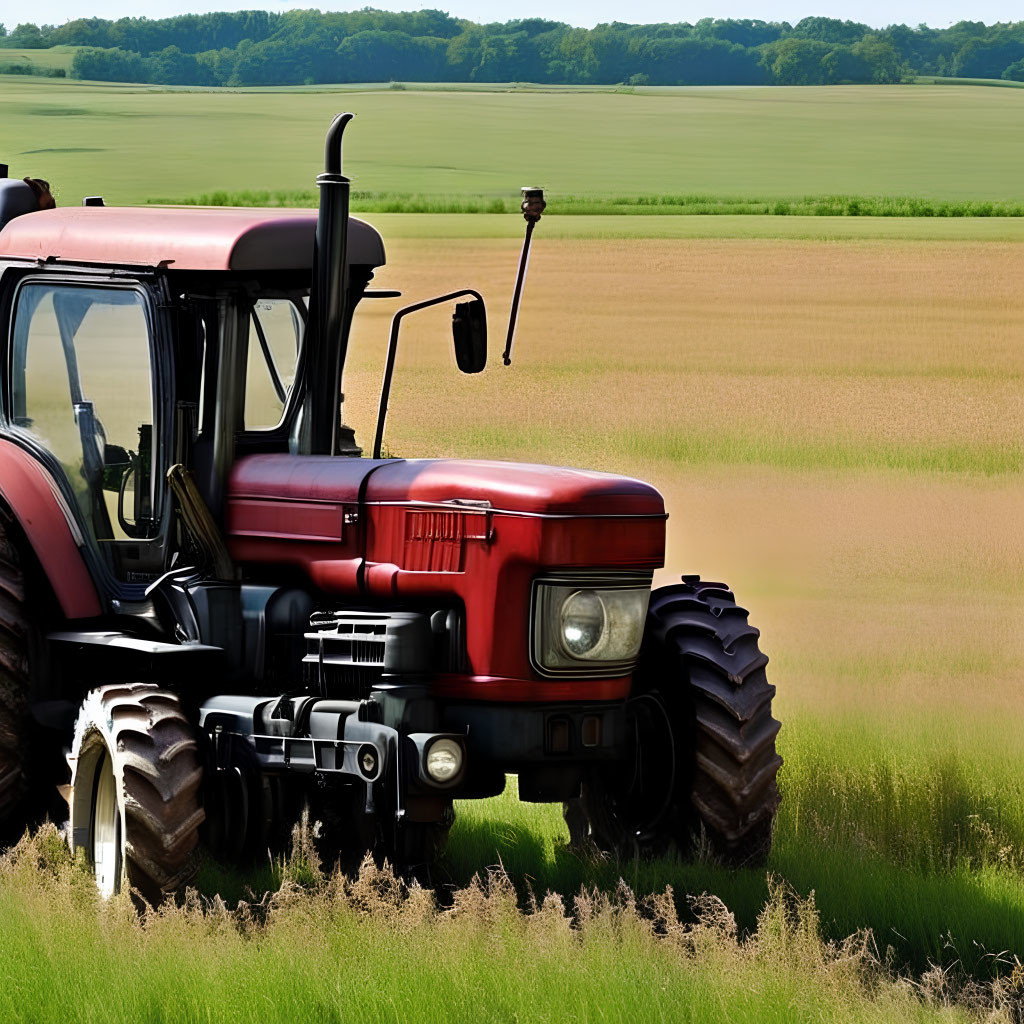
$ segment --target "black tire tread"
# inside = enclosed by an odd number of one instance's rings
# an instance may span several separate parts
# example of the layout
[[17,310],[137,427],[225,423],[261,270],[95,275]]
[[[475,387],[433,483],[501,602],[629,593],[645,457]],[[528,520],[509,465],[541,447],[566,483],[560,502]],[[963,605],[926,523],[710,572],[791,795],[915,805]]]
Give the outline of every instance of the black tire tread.
[[201,804],[202,763],[198,742],[175,694],[147,683],[101,687],[87,696],[76,732],[97,728],[97,719],[105,718],[108,725],[104,739],[115,764],[115,777],[121,780],[125,814],[124,867],[126,882],[152,905],[159,905],[167,896],[180,892],[193,878],[198,867],[197,853],[200,827],[205,817]]
[[634,832],[626,823],[631,796],[612,791],[599,778],[584,782],[580,798],[566,804],[565,813],[573,843],[623,855],[666,853],[673,843],[682,853],[690,853],[705,839],[718,859],[736,865],[762,861],[770,851],[772,827],[779,800],[777,774],[782,762],[774,745],[781,726],[771,713],[775,687],[768,683],[765,671],[769,659],[759,650],[759,631],[748,623],[747,614],[724,584],[700,581],[699,577],[683,577],[682,583],[652,591],[640,661],[634,676],[632,696],[655,694],[664,707],[678,739],[675,775],[666,783],[672,795],[663,818],[646,831]]
[[746,610],[737,606],[733,595],[725,585],[691,578],[678,585],[662,588],[652,593],[649,614],[653,642],[661,644],[688,673],[695,724],[695,759],[690,801],[717,854],[727,861],[741,863],[761,858],[767,851],[764,847],[779,801],[777,774],[782,763],[774,744],[781,725],[772,716],[771,702],[776,688],[767,681],[765,669],[769,659],[758,648],[759,631],[748,624]]
[[29,783],[27,772],[29,732],[27,727],[29,711],[27,696],[30,688],[28,614],[25,603],[25,577],[21,552],[9,536],[6,518],[0,515],[0,827],[18,811],[28,795]]

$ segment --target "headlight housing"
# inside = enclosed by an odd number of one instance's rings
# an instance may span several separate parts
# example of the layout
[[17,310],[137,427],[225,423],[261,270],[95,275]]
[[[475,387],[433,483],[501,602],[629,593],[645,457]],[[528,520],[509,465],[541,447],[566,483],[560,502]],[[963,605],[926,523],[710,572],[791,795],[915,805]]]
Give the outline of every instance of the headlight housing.
[[534,667],[541,675],[608,677],[627,674],[634,666],[640,650],[651,586],[650,577],[608,578],[610,577],[578,577],[536,580],[534,590],[531,657]]

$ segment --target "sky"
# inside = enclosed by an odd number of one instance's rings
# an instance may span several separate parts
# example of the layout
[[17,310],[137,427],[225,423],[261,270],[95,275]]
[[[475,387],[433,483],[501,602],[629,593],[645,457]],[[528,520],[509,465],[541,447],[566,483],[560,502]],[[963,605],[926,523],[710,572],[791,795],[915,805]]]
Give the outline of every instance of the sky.
[[1024,13],[1018,3],[1007,0],[921,0],[715,0],[714,4],[703,0],[634,0],[625,6],[618,0],[454,0],[450,4],[435,0],[370,0],[349,4],[317,4],[315,0],[293,3],[270,0],[150,0],[141,6],[137,0],[36,0],[28,5],[21,0],[0,0],[0,22],[10,28],[22,21],[57,24],[79,17],[93,16],[113,19],[124,16],[168,17],[176,14],[226,10],[263,9],[275,11],[318,6],[326,10],[347,10],[370,6],[390,10],[438,9],[479,22],[503,21],[527,17],[543,17],[584,27],[616,19],[635,23],[696,21],[703,17],[728,18],[757,18],[794,23],[807,15],[817,15],[854,20],[878,27],[902,22],[913,26],[923,22],[940,29],[963,19],[988,22],[1021,20]]

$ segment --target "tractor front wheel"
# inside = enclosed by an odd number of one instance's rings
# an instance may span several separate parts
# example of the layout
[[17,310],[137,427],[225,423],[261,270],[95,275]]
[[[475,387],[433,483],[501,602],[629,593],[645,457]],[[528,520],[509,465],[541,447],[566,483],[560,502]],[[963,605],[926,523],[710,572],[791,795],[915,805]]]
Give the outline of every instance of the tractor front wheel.
[[151,905],[158,906],[166,896],[182,889],[195,875],[198,830],[204,816],[199,797],[202,769],[197,741],[175,694],[148,684],[106,685],[87,694],[77,721],[71,754],[70,837],[73,850],[82,850],[94,872],[101,893],[109,897],[127,885]]
[[685,576],[683,583],[652,592],[644,641],[628,707],[633,742],[626,770],[613,775],[596,776],[584,782],[580,797],[566,805],[566,819],[574,845],[589,844],[621,857],[677,851],[691,857],[702,846],[718,859],[733,865],[760,863],[770,851],[773,820],[779,800],[776,777],[782,762],[774,747],[779,724],[771,715],[775,688],[766,679],[767,658],[758,647],[759,630],[749,625],[746,614],[726,586]]

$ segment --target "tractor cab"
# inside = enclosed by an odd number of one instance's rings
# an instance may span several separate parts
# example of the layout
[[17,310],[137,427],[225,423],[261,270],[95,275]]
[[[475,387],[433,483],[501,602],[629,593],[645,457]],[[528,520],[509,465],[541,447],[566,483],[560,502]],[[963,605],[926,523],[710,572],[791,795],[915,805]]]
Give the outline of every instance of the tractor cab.
[[[310,452],[308,393],[309,369],[305,341],[317,215],[305,212],[158,210],[89,206],[42,211],[11,219],[0,233],[6,300],[12,313],[10,424],[28,447],[55,464],[101,568],[122,584],[148,585],[169,566],[167,472],[175,463],[188,467],[205,502],[219,514],[225,478],[237,455],[249,452]],[[352,218],[348,230],[350,294],[353,309],[385,255],[381,238],[371,226]],[[339,453],[359,455],[350,431],[340,431]]]

